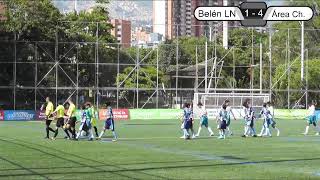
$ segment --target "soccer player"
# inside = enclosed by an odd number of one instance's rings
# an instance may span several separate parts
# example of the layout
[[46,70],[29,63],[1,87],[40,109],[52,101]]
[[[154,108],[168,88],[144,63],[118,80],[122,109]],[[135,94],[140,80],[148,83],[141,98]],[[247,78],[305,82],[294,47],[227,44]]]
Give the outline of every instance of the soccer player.
[[69,108],[68,106],[67,116],[68,120],[67,125],[68,123],[70,127],[66,127],[71,131],[72,135],[72,138],[75,139],[76,137],[76,132],[75,128],[77,119],[76,116],[76,107],[74,103],[73,103],[71,99],[68,100]]
[[271,137],[271,135],[269,127],[271,124],[272,118],[271,113],[267,108],[267,103],[264,103],[261,111],[260,114],[263,118],[264,120],[262,128],[260,134],[257,135],[260,136],[267,136]]
[[203,106],[201,102],[199,102],[197,106],[198,106],[200,119],[200,123],[198,131],[196,135],[197,138],[200,134],[201,130],[203,126],[207,128],[210,134],[210,136],[213,136],[214,134],[210,126],[208,126],[208,119],[207,112],[205,108],[203,108]]
[[93,136],[91,121],[92,116],[91,113],[90,109],[90,105],[91,104],[87,103],[82,106],[82,111],[81,124],[79,128],[79,130],[76,137],[76,140],[78,140],[80,136],[81,136],[83,132],[88,132],[88,140],[91,141],[92,141],[94,137]]
[[53,119],[52,120],[52,115],[53,109],[54,107],[52,102],[51,102],[49,97],[46,97],[46,104],[41,107],[41,111],[46,105],[45,110],[46,119],[45,117],[46,123],[46,137],[44,138],[49,139],[49,131],[53,132],[53,133],[55,132],[50,126],[51,123]]
[[90,102],[90,110],[92,115],[91,124],[94,129],[96,137],[99,137],[97,126],[97,120],[99,119],[98,112],[92,104]]
[[226,109],[227,109],[227,106],[224,104],[222,107],[222,108],[219,113],[218,121],[219,125],[219,131],[220,137],[219,135],[218,139],[225,139],[225,131],[227,127],[228,113]]
[[189,108],[191,113],[191,117],[190,115],[191,121],[191,125],[190,130],[192,134],[192,139],[196,138],[194,131],[193,124],[194,126],[194,120],[193,107],[193,103],[190,104],[190,108]]
[[[57,119],[55,133],[53,138],[52,139],[52,140],[56,140],[54,139],[56,138],[58,134],[58,130],[59,128],[63,128],[64,124],[64,115],[65,109],[62,102],[58,102],[58,106],[56,108],[54,112],[52,112],[52,114],[56,113],[56,117]],[[66,134],[68,139],[70,139],[70,136],[67,130],[68,129],[64,129],[64,131]]]
[[183,114],[183,122],[184,128],[183,126],[184,138],[186,139],[190,139],[189,129],[190,130],[192,126],[192,112],[190,108],[190,104],[189,103],[185,103],[184,105]]
[[309,106],[309,110],[307,118],[307,123],[305,131],[305,132],[302,134],[307,135],[309,130],[309,126],[312,125],[316,128],[317,132],[316,135],[319,135],[319,131],[320,131],[318,126],[317,125],[317,121],[315,111],[315,104],[313,103],[312,102]]
[[106,130],[111,130],[113,135],[113,140],[111,141],[117,141],[117,136],[115,130],[114,120],[111,104],[112,103],[108,102],[106,103],[107,109],[107,118],[104,125],[104,129],[101,132],[99,136],[99,139],[101,139],[101,138],[104,134]]
[[228,100],[225,100],[224,104],[226,105],[226,110],[228,114],[227,114],[228,116],[227,121],[227,125],[226,129],[229,135],[233,135],[233,133],[230,129],[229,126],[230,128],[231,120],[231,114],[233,117],[235,121],[236,119],[236,118],[232,110],[232,107],[230,105],[230,100],[226,99]]
[[275,116],[274,113],[274,109],[271,103],[272,102],[267,102],[267,109],[270,111],[272,119],[271,120],[271,127],[277,131],[277,136],[280,136],[280,131],[276,126]]
[[251,104],[250,99],[246,99],[243,104],[243,117],[245,121],[245,125],[244,134],[242,137],[246,137],[250,135],[254,136],[252,137],[257,137],[256,134],[254,127],[254,121],[255,117],[254,116],[254,112],[251,106]]

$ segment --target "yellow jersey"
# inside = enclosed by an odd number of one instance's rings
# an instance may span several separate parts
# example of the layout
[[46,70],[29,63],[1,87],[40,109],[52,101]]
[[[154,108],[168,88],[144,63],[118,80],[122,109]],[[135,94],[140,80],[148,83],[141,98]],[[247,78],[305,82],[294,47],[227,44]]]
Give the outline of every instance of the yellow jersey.
[[75,117],[76,115],[76,107],[73,103],[71,104],[70,104],[68,109],[67,114],[69,117]]
[[46,111],[45,112],[46,116],[49,116],[53,111],[54,107],[52,102],[50,101],[49,101],[46,106]]
[[57,106],[56,110],[55,110],[57,114],[56,117],[59,118],[63,118],[64,116],[64,112],[65,110],[63,105],[58,105],[60,106]]

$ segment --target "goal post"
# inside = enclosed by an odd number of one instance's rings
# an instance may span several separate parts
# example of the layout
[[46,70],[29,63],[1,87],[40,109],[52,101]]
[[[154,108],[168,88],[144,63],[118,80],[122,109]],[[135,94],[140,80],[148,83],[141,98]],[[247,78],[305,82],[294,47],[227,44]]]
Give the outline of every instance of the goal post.
[[211,118],[215,118],[222,105],[224,101],[228,99],[235,115],[238,119],[241,115],[242,106],[243,102],[247,99],[251,99],[251,104],[255,111],[257,111],[261,108],[263,103],[271,101],[270,100],[270,94],[258,93],[194,93],[194,97],[193,101],[195,112],[197,108],[196,103],[197,105],[200,101],[206,109],[208,113],[208,117]]

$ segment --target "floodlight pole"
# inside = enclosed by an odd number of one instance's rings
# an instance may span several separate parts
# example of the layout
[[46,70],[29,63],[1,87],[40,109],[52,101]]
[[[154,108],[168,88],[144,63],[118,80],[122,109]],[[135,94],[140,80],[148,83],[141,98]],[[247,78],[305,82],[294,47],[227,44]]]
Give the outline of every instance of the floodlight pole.
[[37,77],[38,73],[38,62],[37,43],[35,43],[35,62],[36,60],[35,67],[35,72],[34,87],[34,99],[35,97],[34,101],[35,105],[34,106],[34,110],[37,111],[37,83],[38,75]]
[[55,66],[56,74],[56,85],[55,89],[56,93],[56,99],[55,97],[56,102],[55,102],[57,106],[58,100],[58,64],[59,66],[58,62],[59,64],[58,55],[58,32],[56,29],[56,36],[55,51],[55,58],[56,68]]
[[290,109],[290,82],[291,84],[290,79],[290,57],[291,53],[290,48],[290,29],[288,28],[287,46],[287,57],[288,73],[288,78],[287,93],[287,108]]
[[301,21],[301,81],[303,85],[304,81],[304,48],[305,50],[304,43],[304,21]]
[[207,47],[208,49],[207,44],[207,40],[205,43],[205,92],[208,93],[208,85],[207,87],[208,83],[207,80],[208,76],[207,78],[208,72],[208,51]]
[[157,72],[156,87],[156,108],[158,108],[159,104],[159,49],[157,46]]
[[13,80],[14,81],[13,86],[14,84],[13,94],[14,98],[13,96],[13,102],[14,110],[16,110],[16,88],[17,84],[16,81],[17,77],[16,79],[17,70],[16,72],[17,68],[17,36],[15,32],[14,34],[14,59]]
[[195,75],[196,75],[195,79],[196,77],[195,82],[195,91],[194,89],[195,93],[198,93],[198,85],[199,83],[198,74],[199,76],[198,71],[198,47],[196,44],[196,70]]
[[179,65],[178,61],[179,61],[179,37],[178,35],[179,27],[180,26],[176,25],[177,26],[176,39],[177,40],[176,45],[176,75],[175,90],[175,95],[176,93],[175,100],[175,107],[178,103],[178,81],[179,69],[178,65]]
[[117,44],[117,108],[119,108],[119,81],[120,67],[120,51],[119,53],[120,49],[119,44]]
[[262,55],[262,43],[260,39],[260,92],[262,95],[263,86],[262,82],[263,76],[263,65],[262,62],[263,64]]
[[269,29],[269,82],[270,88],[269,90],[270,102],[272,102],[272,85],[273,87],[272,82],[272,29]]
[[139,50],[139,46],[137,46],[137,52],[136,67],[137,65],[136,72],[136,107],[138,110],[139,106],[139,57],[140,53]]

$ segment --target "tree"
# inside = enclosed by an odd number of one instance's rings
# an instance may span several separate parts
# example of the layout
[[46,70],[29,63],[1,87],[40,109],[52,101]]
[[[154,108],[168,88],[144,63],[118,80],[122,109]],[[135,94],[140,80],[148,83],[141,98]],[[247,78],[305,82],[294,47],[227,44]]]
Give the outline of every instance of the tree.
[[[292,65],[290,69],[290,76],[288,75],[287,66],[283,64],[278,66],[277,67],[274,74],[273,81],[276,90],[287,90],[288,86],[292,89],[297,90],[302,90],[300,91],[294,91],[290,93],[290,101],[292,106],[301,98],[304,92],[304,88],[300,85],[302,84],[301,79],[301,72],[300,70],[301,66],[300,61],[295,61]],[[318,90],[320,87],[318,80],[320,76],[320,64],[319,66],[320,59],[312,59],[305,63],[305,67],[307,67],[306,77],[305,77],[308,81],[308,89]],[[276,101],[279,106],[285,106],[287,99],[286,95],[281,92],[275,92]],[[320,94],[311,92],[309,95],[309,99],[314,100],[320,103]],[[302,99],[301,104],[305,103],[304,99]],[[288,79],[290,79],[290,83],[289,85]]]
[[[138,86],[138,88],[143,89],[155,89],[157,84],[156,85],[157,79],[157,69],[154,67],[150,66],[146,66],[144,67],[139,67],[138,70],[138,85],[137,83],[137,70],[134,70],[134,67],[128,67],[124,69],[122,73],[118,74],[117,79],[117,83],[115,83],[116,86],[120,86],[122,84],[123,87],[129,89],[135,88]],[[121,96],[134,104],[135,96],[136,92],[135,91],[125,90],[126,91],[122,91]],[[158,75],[158,80],[159,84],[165,82],[165,77],[163,72],[159,70]],[[142,90],[143,95],[142,98],[145,98],[151,95],[154,91],[155,90]]]

